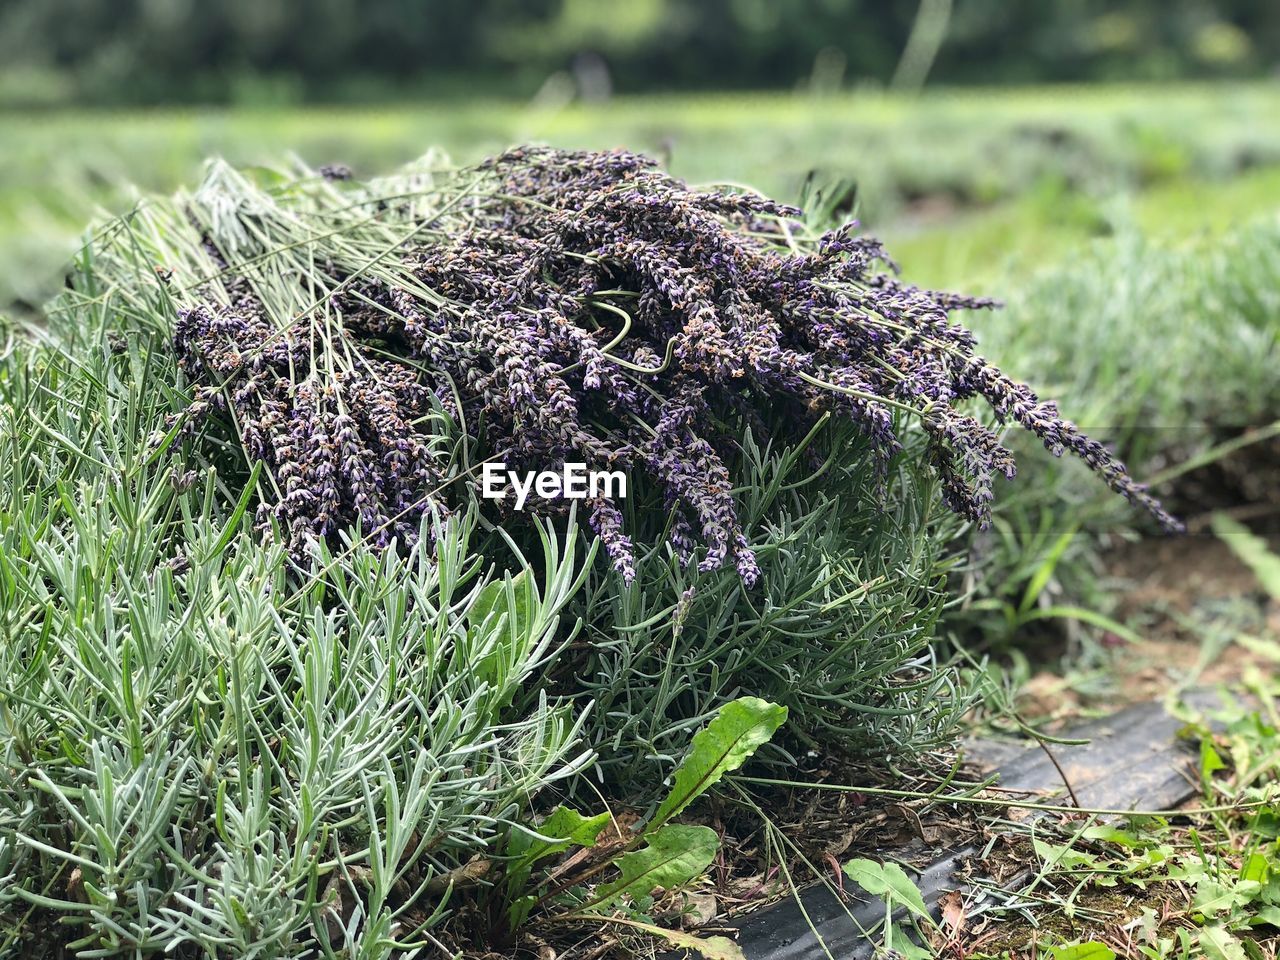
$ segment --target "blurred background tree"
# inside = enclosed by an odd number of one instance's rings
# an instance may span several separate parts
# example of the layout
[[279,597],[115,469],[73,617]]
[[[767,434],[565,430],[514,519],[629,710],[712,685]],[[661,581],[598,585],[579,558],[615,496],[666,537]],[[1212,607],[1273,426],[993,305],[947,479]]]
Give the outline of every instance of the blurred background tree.
[[[591,96],[680,90],[821,88],[888,83],[895,77],[949,84],[1237,77],[1271,74],[1280,62],[1280,5],[1272,0],[1056,0],[686,0],[470,0],[220,0],[0,0],[0,105],[306,102],[366,102],[458,94],[531,97],[555,77],[565,90]],[[922,70],[903,62],[903,49],[920,53]]]

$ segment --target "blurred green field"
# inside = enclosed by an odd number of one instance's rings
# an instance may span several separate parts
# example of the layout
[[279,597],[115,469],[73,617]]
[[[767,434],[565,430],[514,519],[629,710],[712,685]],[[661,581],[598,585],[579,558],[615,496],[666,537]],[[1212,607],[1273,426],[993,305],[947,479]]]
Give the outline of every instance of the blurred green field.
[[[0,355],[0,489],[11,492],[0,562],[16,640],[0,671],[41,693],[11,698],[22,789],[0,805],[1,878],[17,862],[19,883],[0,886],[0,952],[27,941],[26,922],[41,907],[79,921],[85,912],[71,863],[103,919],[67,928],[110,946],[125,923],[162,943],[179,925],[143,927],[154,904],[197,904],[190,939],[291,937],[332,907],[328,844],[382,896],[394,886],[358,860],[408,866],[432,843],[429,877],[451,879],[501,820],[546,781],[569,782],[573,708],[549,712],[551,663],[484,645],[487,634],[531,632],[521,650],[550,650],[575,559],[546,546],[544,609],[532,612],[522,573],[479,613],[438,586],[481,539],[456,543],[438,563],[406,561],[359,538],[292,591],[279,544],[242,528],[263,461],[243,487],[240,444],[175,468],[149,438],[187,406],[188,381],[173,357],[174,290],[204,298],[204,284],[154,281],[177,244],[138,248],[147,217],[116,233],[116,262],[99,243],[39,338],[10,337]],[[220,153],[238,165],[277,164],[292,151],[313,165],[339,161],[368,177],[439,146],[464,163],[516,141],[646,150],[688,180],[747,182],[788,201],[808,194],[819,213],[855,215],[886,241],[911,283],[997,295],[1006,309],[962,312],[987,357],[1040,392],[1115,453],[1192,525],[1220,509],[1280,512],[1274,481],[1280,445],[1280,83],[1209,87],[1036,89],[955,94],[656,98],[589,106],[485,104],[435,109],[0,114],[0,308],[34,318],[87,223],[129,207],[136,192],[196,183],[204,158]],[[1114,640],[1124,639],[1163,673],[1168,647],[1142,649],[1149,611],[1125,612],[1112,549],[1151,528],[1077,459],[1047,457],[1038,438],[1013,434],[1020,475],[998,485],[990,529],[931,521],[932,492],[915,480],[868,511],[873,464],[863,455],[816,507],[782,514],[760,604],[718,587],[671,591],[677,606],[596,586],[563,616],[587,624],[558,648],[589,647],[574,695],[594,700],[588,743],[603,745],[612,783],[662,782],[649,762],[671,760],[694,715],[676,699],[737,689],[780,700],[818,688],[823,712],[858,683],[939,707],[866,707],[874,746],[850,752],[889,765],[887,747],[931,751],[957,720],[1007,712],[1035,664],[1048,660],[1080,690],[1107,703],[1131,698]],[[310,279],[331,232],[266,237],[264,276]],[[1221,650],[1218,624],[1259,626],[1263,611],[1209,606],[1180,617],[1208,663]],[[767,512],[777,491],[803,487],[758,470],[740,489]],[[810,614],[804,605],[832,569],[851,587]],[[327,302],[302,284],[272,318]],[[1219,827],[1204,834],[1234,870],[1245,859]],[[202,212],[206,224],[241,206],[246,193],[223,194]],[[961,644],[992,658],[990,670],[959,671]],[[505,786],[498,730],[522,779]],[[819,748],[852,708],[803,738]],[[1253,914],[1232,906],[1233,931],[1252,935]],[[804,680],[795,665],[816,648],[822,663]],[[839,608],[829,634],[850,647],[822,648],[827,612]],[[445,670],[446,632],[467,639]],[[335,822],[368,848],[344,851]],[[873,665],[908,650],[911,669]],[[1216,471],[1185,485],[1198,462]],[[402,706],[427,704],[430,723]],[[903,478],[921,461],[904,453]]]
[[1229,221],[1280,201],[1280,180],[1269,168],[1280,167],[1280,86],[1275,83],[1211,86],[1036,88],[931,93],[918,98],[866,92],[821,97],[799,94],[635,98],[594,105],[485,103],[376,109],[214,110],[0,114],[0,303],[39,304],[56,285],[61,265],[97,209],[127,210],[131,183],[147,190],[168,190],[197,178],[203,158],[219,153],[237,164],[273,164],[292,151],[311,163],[345,162],[361,176],[381,172],[439,145],[460,161],[471,160],[511,143],[532,140],[583,147],[623,146],[659,155],[676,174],[695,181],[727,180],[749,183],[784,199],[796,199],[806,179],[840,184],[832,201],[884,236],[920,280],[980,284],[1009,265],[1020,270],[1115,228],[1125,217],[1182,230]]

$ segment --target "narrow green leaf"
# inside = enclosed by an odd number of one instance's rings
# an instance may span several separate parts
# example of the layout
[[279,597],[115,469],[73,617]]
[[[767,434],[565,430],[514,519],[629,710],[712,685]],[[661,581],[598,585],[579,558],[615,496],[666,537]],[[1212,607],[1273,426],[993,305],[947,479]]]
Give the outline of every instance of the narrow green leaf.
[[513,897],[507,909],[507,924],[509,930],[518,930],[526,921],[537,901],[537,896],[529,894]]
[[203,561],[207,563],[220,555],[230,543],[236,532],[245,513],[263,468],[263,461],[259,460],[254,465],[250,476],[235,508],[218,539]]
[[1219,770],[1225,769],[1226,765],[1211,742],[1210,738],[1206,736],[1201,740],[1200,757],[1200,770],[1203,790],[1207,793],[1210,789],[1213,773]]
[[216,786],[214,809],[214,823],[217,835],[225,840],[227,837],[225,817],[226,799],[226,780],[220,780]]
[[87,763],[86,757],[66,735],[64,731],[59,731],[58,735],[63,754],[74,763],[84,767]]
[[1255,535],[1242,524],[1223,513],[1216,513],[1212,519],[1212,526],[1215,533],[1253,572],[1265,590],[1276,600],[1280,600],[1280,557],[1270,550],[1266,541]]
[[1130,848],[1137,848],[1143,846],[1143,842],[1133,831],[1124,829],[1111,824],[1098,824],[1087,828],[1081,834],[1082,838],[1108,842]]
[[697,953],[707,960],[746,960],[746,956],[736,942],[722,936],[700,937],[690,933],[653,926],[649,930],[666,940],[675,947]]
[[726,774],[739,768],[786,721],[787,711],[785,707],[752,697],[743,697],[724,705],[706,727],[693,736],[689,752],[676,772],[671,791],[659,806],[650,822],[650,827],[661,826],[680,813]]
[[1037,608],[1028,612],[1020,620],[1025,623],[1034,620],[1055,619],[1074,620],[1089,624],[1110,632],[1130,643],[1142,643],[1142,637],[1134,631],[1110,617],[1090,609],[1071,605],[1056,605],[1048,607]]
[[122,646],[121,661],[122,696],[126,713],[129,718],[134,718],[137,714],[132,672],[132,643],[127,636]]
[[1076,529],[1072,527],[1062,533],[1052,546],[1028,583],[1018,610],[1019,616],[1027,613],[1034,605],[1052,577],[1062,556],[1076,534]]

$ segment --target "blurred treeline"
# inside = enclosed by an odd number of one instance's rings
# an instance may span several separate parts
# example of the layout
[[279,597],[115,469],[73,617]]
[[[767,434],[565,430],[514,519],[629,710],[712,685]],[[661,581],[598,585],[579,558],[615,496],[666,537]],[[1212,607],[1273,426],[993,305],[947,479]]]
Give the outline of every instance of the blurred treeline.
[[0,0],[0,105],[294,102],[351,102],[454,95],[589,97],[675,90],[812,88],[820,91],[860,85],[1008,83],[1258,76],[1275,72],[1280,61],[1280,2],[1273,0],[623,0]]

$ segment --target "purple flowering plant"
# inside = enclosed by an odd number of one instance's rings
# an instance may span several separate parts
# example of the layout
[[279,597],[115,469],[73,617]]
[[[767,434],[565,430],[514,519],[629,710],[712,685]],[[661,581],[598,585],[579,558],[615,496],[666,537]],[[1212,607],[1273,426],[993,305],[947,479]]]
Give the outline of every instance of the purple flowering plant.
[[[356,529],[377,542],[412,541],[430,514],[446,515],[476,491],[477,464],[460,466],[441,424],[457,426],[486,457],[518,469],[557,469],[568,461],[624,472],[656,489],[670,517],[666,537],[679,562],[705,572],[729,566],[750,586],[760,573],[734,494],[735,421],[767,433],[781,423],[797,441],[826,417],[849,423],[870,441],[865,453],[886,473],[910,429],[927,436],[923,457],[948,508],[980,526],[989,520],[996,477],[1013,478],[1015,461],[995,430],[966,401],[984,401],[998,422],[1014,424],[1037,436],[1051,453],[1079,456],[1107,485],[1171,530],[1179,526],[1101,443],[1082,434],[1056,407],[976,353],[975,335],[949,313],[995,306],[992,300],[924,290],[903,282],[883,248],[849,224],[817,234],[804,225],[801,211],[750,192],[691,188],[635,153],[519,148],[434,183],[436,202],[427,208],[395,196],[352,202],[331,177],[322,184],[332,213],[360,208],[352,229],[273,246],[267,239],[289,216],[255,208],[195,216],[217,284],[195,280],[183,289],[173,343],[195,399],[170,425],[183,436],[195,435],[215,412],[233,422],[248,460],[266,463],[274,491],[259,513],[301,554],[309,541]],[[586,504],[586,517],[624,581],[635,578],[636,551],[619,502],[601,496]],[[397,239],[375,249],[354,228],[380,218]],[[238,263],[235,239],[258,241],[261,250]],[[293,309],[279,309],[279,284],[294,284]],[[536,500],[535,513],[559,514],[568,502]],[[263,260],[275,263],[267,285]]]

